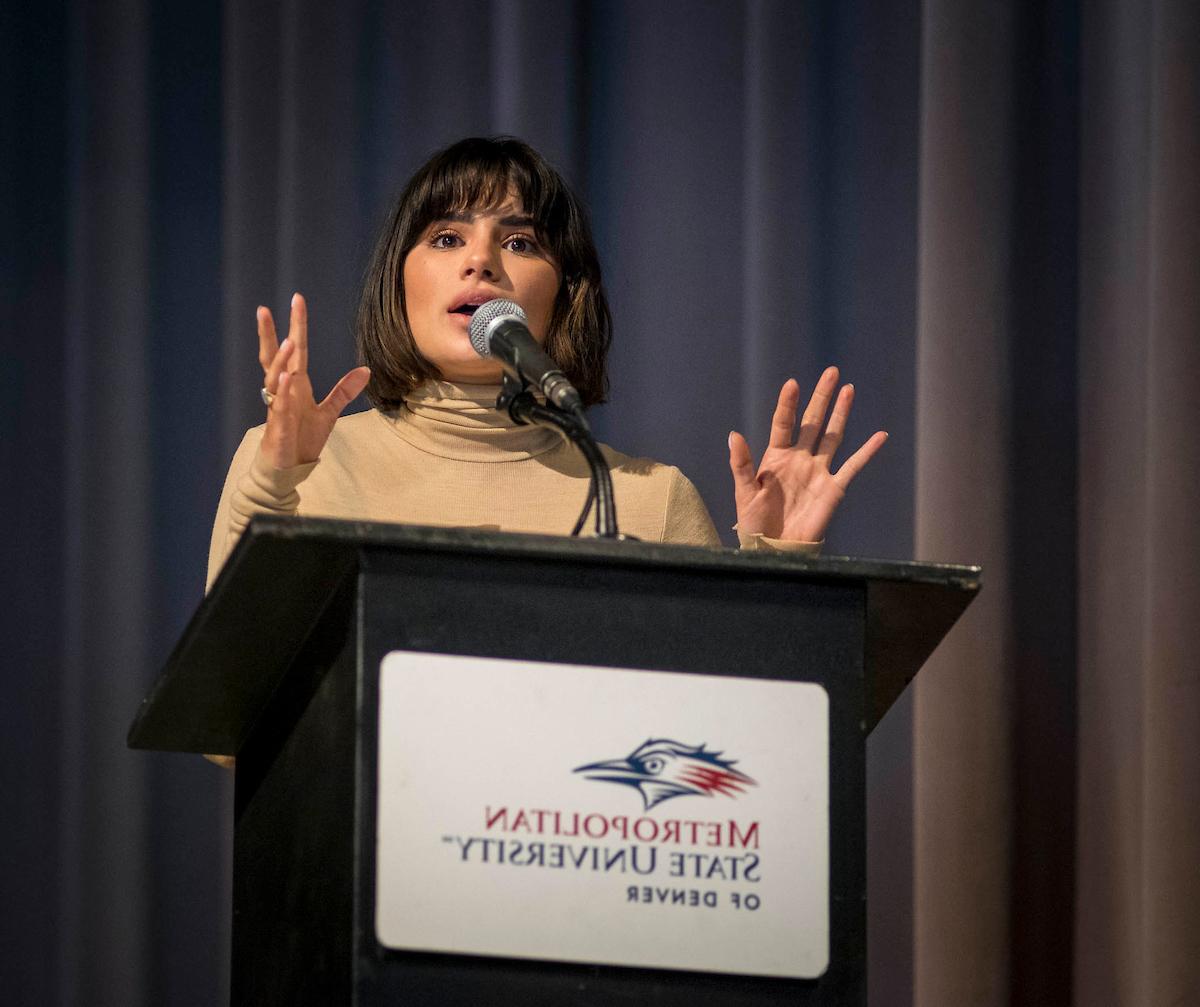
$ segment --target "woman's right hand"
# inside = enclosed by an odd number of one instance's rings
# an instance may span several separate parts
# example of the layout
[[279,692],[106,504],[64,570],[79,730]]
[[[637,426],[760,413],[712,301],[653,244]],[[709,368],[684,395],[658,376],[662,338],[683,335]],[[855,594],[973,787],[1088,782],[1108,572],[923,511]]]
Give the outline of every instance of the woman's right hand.
[[274,398],[268,407],[266,427],[260,448],[265,458],[274,468],[285,469],[317,461],[339,415],[366,387],[371,373],[367,367],[358,367],[344,375],[320,404],[316,402],[307,372],[308,355],[307,306],[302,294],[296,293],[292,296],[288,336],[280,345],[270,309],[260,306],[257,310],[257,325],[259,341],[259,359],[264,371],[264,388]]

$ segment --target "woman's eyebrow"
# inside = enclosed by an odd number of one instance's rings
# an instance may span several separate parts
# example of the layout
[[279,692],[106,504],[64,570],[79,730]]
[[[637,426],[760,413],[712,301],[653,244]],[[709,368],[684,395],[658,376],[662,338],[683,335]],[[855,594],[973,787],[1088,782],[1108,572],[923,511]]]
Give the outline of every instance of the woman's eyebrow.
[[[479,214],[474,211],[461,210],[449,212],[438,218],[438,222],[464,223],[472,223]],[[510,227],[536,227],[536,221],[530,215],[510,215],[500,218],[498,222],[501,226]]]

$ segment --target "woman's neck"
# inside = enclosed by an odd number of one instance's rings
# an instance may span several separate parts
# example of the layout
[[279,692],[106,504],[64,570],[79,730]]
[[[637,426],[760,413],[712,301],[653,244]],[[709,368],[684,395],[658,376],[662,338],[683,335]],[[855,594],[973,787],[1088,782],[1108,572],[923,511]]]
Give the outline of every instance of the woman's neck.
[[555,432],[538,427],[517,425],[506,413],[494,408],[500,385],[459,384],[445,381],[429,381],[406,395],[404,408],[386,416],[398,434],[415,446],[431,454],[452,459],[477,462],[495,462],[521,460],[537,456],[555,448],[561,441]]

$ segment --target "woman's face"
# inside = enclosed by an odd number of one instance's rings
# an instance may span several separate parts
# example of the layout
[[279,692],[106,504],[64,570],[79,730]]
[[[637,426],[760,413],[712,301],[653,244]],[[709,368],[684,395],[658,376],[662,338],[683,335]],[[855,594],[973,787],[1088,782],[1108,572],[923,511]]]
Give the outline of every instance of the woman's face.
[[496,362],[479,356],[470,343],[468,331],[473,308],[498,296],[514,301],[526,311],[529,330],[540,343],[545,341],[561,279],[559,266],[537,240],[536,229],[516,198],[511,197],[500,206],[489,210],[457,212],[430,225],[406,257],[403,269],[406,314],[417,348],[450,382],[498,384],[502,371]]

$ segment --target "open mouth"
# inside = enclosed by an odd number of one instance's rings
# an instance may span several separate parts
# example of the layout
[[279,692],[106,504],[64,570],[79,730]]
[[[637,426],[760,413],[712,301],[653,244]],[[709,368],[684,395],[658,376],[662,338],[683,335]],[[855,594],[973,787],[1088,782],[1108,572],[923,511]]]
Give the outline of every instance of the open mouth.
[[475,304],[463,304],[451,309],[451,313],[461,314],[469,317],[475,313],[479,305]]

